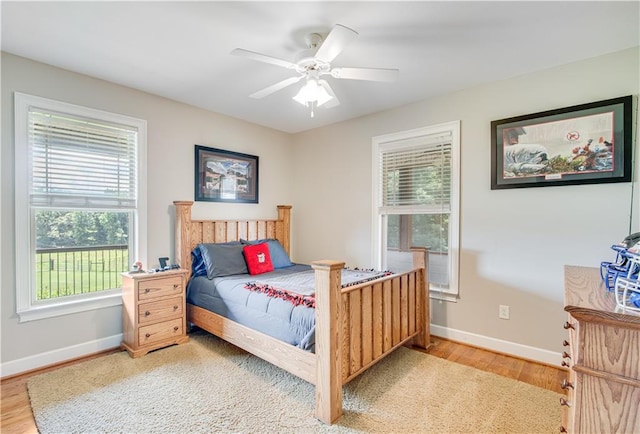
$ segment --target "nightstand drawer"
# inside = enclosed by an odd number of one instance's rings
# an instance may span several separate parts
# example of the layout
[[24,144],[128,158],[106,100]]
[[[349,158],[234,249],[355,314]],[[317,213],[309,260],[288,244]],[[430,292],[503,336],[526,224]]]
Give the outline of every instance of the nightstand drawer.
[[183,318],[178,318],[169,321],[142,327],[139,328],[138,335],[139,345],[146,345],[172,338],[173,337],[179,337],[183,335]]
[[142,324],[161,321],[176,315],[182,315],[183,311],[182,307],[183,301],[183,297],[180,296],[161,300],[142,304],[139,306],[138,319],[138,323]]
[[141,281],[138,286],[138,299],[141,301],[161,297],[182,294],[183,289],[182,286],[182,278],[179,276],[172,276],[165,278]]

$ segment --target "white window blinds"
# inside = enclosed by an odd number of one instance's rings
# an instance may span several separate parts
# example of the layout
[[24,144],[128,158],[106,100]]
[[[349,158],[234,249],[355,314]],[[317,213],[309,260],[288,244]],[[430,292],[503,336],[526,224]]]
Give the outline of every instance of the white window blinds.
[[427,213],[432,212],[449,212],[451,208],[451,184],[452,170],[451,157],[452,135],[447,132],[415,137],[408,139],[395,141],[380,145],[379,174],[380,183],[379,200],[381,214],[404,212],[399,208],[411,207]]
[[36,206],[57,206],[132,209],[136,206],[137,129],[130,126],[114,124],[30,107],[28,119],[28,129],[31,163],[30,204]]

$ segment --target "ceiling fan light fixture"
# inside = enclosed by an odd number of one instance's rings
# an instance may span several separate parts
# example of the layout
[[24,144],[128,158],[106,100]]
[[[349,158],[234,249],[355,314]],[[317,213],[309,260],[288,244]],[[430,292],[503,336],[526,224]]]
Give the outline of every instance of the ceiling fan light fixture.
[[314,78],[309,78],[307,82],[293,98],[296,101],[305,106],[309,106],[310,103],[315,103],[316,106],[320,106],[332,99],[332,96],[327,92],[325,88],[319,85],[318,81]]

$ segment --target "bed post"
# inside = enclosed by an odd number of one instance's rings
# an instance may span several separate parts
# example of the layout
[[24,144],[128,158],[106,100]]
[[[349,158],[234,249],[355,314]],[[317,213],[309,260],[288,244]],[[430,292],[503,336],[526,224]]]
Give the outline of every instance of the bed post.
[[324,423],[331,424],[337,420],[342,414],[342,363],[341,359],[342,353],[340,345],[342,341],[341,282],[341,271],[346,263],[326,260],[313,262],[311,264],[315,271],[316,295],[315,324],[316,383],[316,403],[315,416]]
[[290,223],[291,205],[277,205],[278,213],[278,221],[282,221],[282,233],[280,241],[284,249],[290,257],[291,253],[290,252]]
[[430,347],[430,301],[429,292],[428,269],[428,250],[423,247],[412,247],[411,250],[413,254],[413,268],[422,268],[424,273],[419,286],[420,302],[420,307],[418,311],[419,317],[417,321],[422,330],[414,339],[414,345],[424,348]]
[[[173,202],[175,209],[175,232],[174,261],[183,269],[191,271],[191,254],[189,246],[191,245],[190,239],[191,235],[191,206],[193,205],[193,201],[175,201]],[[188,278],[190,274],[186,277]]]

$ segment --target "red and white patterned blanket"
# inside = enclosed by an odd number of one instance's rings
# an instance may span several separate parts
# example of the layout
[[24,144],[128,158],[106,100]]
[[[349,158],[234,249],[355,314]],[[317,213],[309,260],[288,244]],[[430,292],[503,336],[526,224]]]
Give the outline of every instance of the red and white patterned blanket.
[[[286,300],[297,306],[302,305],[309,307],[315,308],[315,272],[311,270],[281,276],[257,280],[253,282],[248,282],[244,287],[250,290],[267,294],[272,297],[279,298]],[[393,274],[388,271],[383,271],[352,269],[345,268],[341,272],[341,287],[346,287],[355,285]]]

